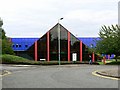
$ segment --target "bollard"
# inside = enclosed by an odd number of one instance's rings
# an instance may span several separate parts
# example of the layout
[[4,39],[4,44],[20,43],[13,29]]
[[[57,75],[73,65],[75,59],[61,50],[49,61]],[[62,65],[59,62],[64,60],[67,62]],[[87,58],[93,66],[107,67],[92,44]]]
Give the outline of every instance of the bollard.
[[106,63],[106,59],[107,58],[103,57],[103,62],[104,66]]

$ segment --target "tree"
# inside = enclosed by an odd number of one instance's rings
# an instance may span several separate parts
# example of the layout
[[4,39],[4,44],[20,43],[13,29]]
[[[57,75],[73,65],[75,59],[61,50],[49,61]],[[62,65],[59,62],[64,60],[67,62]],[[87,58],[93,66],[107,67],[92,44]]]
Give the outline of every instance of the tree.
[[101,40],[97,42],[97,44],[96,51],[103,54],[115,54],[116,56],[116,57],[120,55],[120,26],[119,25],[115,25],[114,27],[114,25],[108,26],[104,26],[106,25],[102,26],[101,31],[100,29],[99,35],[101,39]]
[[[14,51],[13,51],[11,46],[12,44],[6,36],[5,34],[6,34],[3,28],[2,29],[3,22],[0,17],[0,50],[2,50],[2,54],[14,54]],[[1,46],[1,44],[2,44],[2,45]]]
[[2,30],[3,32],[2,27],[3,23],[0,17],[0,40],[2,37]]

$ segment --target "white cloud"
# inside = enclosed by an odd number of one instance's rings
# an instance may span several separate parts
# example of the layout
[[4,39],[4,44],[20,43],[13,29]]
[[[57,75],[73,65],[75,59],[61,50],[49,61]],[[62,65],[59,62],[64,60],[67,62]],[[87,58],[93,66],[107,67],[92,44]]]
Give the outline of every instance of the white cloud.
[[[117,4],[118,0],[1,0],[0,11],[0,18],[1,16],[4,22],[4,28],[8,36],[13,37],[28,37],[32,36],[31,37],[35,36],[40,37],[38,36],[42,35],[48,30],[56,23],[58,18],[63,17],[64,17],[64,20],[61,21],[61,23],[72,30],[74,30],[73,33],[77,33],[79,37],[80,35],[85,36],[89,34],[87,31],[89,30],[92,31],[92,29],[94,34],[91,35],[97,35],[97,33],[98,27],[99,27],[103,24],[112,24],[117,23]],[[33,32],[34,30],[34,34]]]
[[72,11],[66,14],[65,17],[65,18],[79,20],[85,22],[91,22],[98,23],[105,22],[109,22],[111,20],[117,19],[118,15],[116,12],[116,11],[105,10],[101,11],[87,10],[78,10],[76,11]]

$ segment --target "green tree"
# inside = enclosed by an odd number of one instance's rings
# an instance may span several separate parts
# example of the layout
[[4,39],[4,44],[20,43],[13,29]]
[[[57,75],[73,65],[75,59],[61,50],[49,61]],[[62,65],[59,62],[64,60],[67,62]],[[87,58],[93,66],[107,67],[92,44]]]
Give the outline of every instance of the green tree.
[[0,53],[5,54],[14,54],[14,51],[13,51],[11,46],[12,44],[6,36],[5,34],[6,34],[3,28],[2,29],[3,22],[0,17],[0,49],[2,52]]
[[0,56],[2,53],[2,27],[3,23],[0,17]]
[[2,37],[2,30],[3,32],[2,27],[3,23],[0,17],[0,40]]
[[[119,25],[115,25],[114,27],[114,25],[108,26],[104,26],[106,25],[102,26],[101,31],[100,29],[99,35],[101,39],[101,40],[97,42],[97,44],[96,51],[100,53],[107,54],[115,54],[116,56],[116,57],[120,55],[120,26]],[[117,58],[116,59],[117,61]]]

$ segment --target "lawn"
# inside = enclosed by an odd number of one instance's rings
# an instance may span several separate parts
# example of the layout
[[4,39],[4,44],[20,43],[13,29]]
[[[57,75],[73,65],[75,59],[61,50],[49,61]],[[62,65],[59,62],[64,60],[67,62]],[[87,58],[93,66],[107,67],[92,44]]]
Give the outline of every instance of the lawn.
[[[28,59],[17,56],[5,54],[3,55],[1,55],[0,58],[0,63],[5,64],[21,64],[34,65],[58,65],[58,63],[59,65],[58,60],[54,61],[49,61],[51,62],[45,61],[40,61],[28,60]],[[71,61],[70,62],[66,61],[61,61],[61,65],[68,64],[88,64],[88,62],[86,61],[82,62],[78,61],[75,62]],[[97,65],[99,64],[95,62],[95,63],[92,64],[97,64]]]
[[[106,65],[120,65],[120,59],[118,59],[117,63],[115,59],[110,59],[112,60],[106,60],[106,63],[105,61]],[[97,62],[101,65],[103,65],[105,64],[101,61]]]
[[[33,60],[28,60],[28,59],[17,56],[5,54],[3,55],[1,55],[0,58],[0,63],[5,64],[21,64],[34,65],[58,65],[59,64],[58,61],[49,61],[51,62],[43,61],[37,61],[37,62]],[[106,60],[106,65],[120,65],[120,60],[119,58],[117,62],[116,63],[115,59],[111,59],[113,60]],[[72,62],[65,61],[61,61],[62,66],[64,64],[88,64],[88,62],[82,62],[82,63],[78,61],[74,62],[70,61]],[[103,65],[104,63],[100,61],[96,62],[98,63],[92,63],[94,64],[98,64]]]

